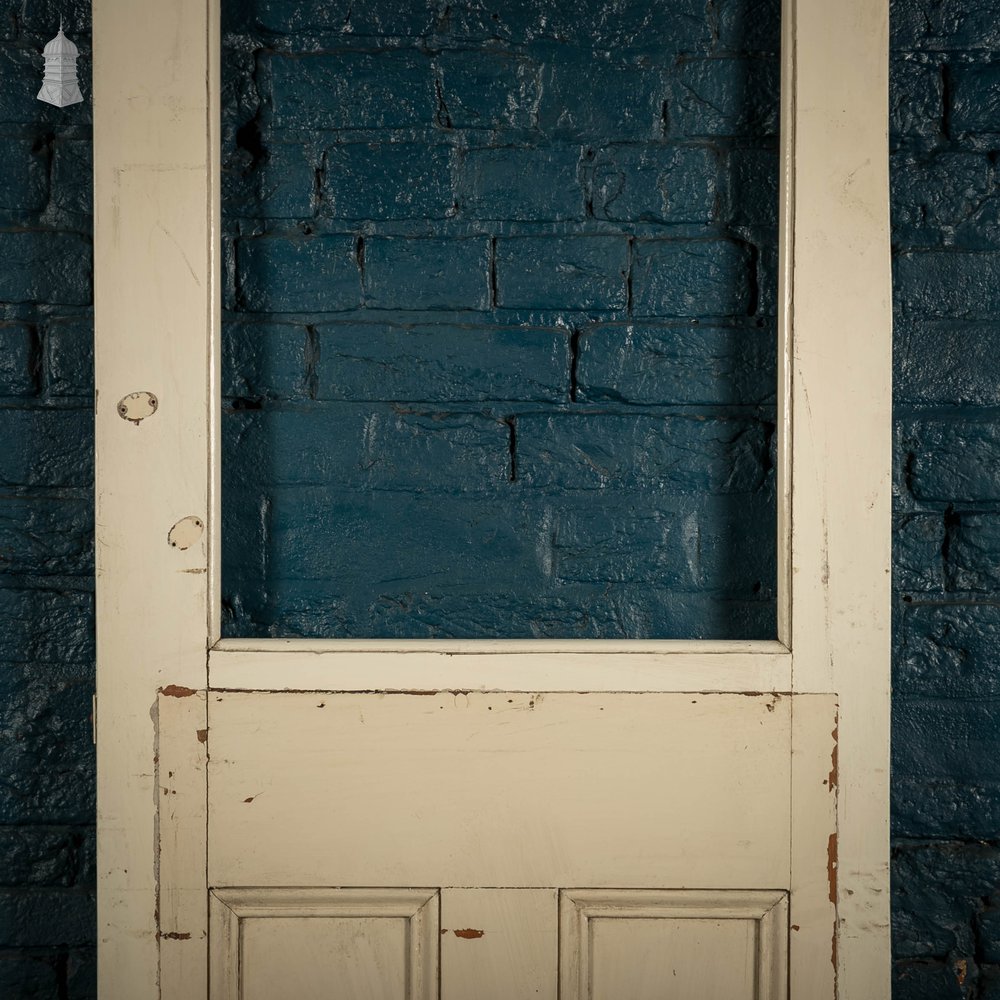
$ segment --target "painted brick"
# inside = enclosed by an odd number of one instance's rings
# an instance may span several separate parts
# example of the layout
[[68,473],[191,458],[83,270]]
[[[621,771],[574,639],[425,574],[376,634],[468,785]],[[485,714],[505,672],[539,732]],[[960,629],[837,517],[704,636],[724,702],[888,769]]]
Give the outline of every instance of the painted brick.
[[46,392],[52,397],[79,397],[91,400],[94,394],[93,320],[90,315],[47,321],[44,327],[43,344],[43,372]]
[[23,30],[44,35],[47,40],[50,36],[54,25],[58,26],[61,16],[66,26],[66,31],[83,46],[81,53],[87,52],[88,37],[91,29],[91,0],[35,0],[24,7],[23,14],[19,8],[18,21]]
[[632,284],[634,314],[643,317],[684,317],[729,316],[747,313],[751,304],[750,282],[752,273],[749,253],[744,247],[732,242],[719,240],[664,240],[637,240],[634,247]]
[[780,0],[720,0],[716,5],[718,12],[717,29],[719,47],[730,51],[779,53],[780,49],[781,7]]
[[915,50],[928,52],[945,51],[967,52],[981,50],[989,52],[1000,50],[1000,6],[993,0],[980,0],[973,2],[966,0],[909,0],[892,4],[890,21],[892,49],[900,51]]
[[906,958],[924,955],[975,955],[975,948],[972,931],[973,919],[982,908],[984,898],[993,898],[1000,878],[1000,859],[996,848],[984,844],[901,845],[893,854],[892,869],[896,905],[893,915],[894,946],[897,956]]
[[718,196],[718,160],[714,151],[706,147],[679,147],[615,145],[603,148],[597,153],[592,166],[592,199],[594,216],[619,221],[669,223],[708,223],[713,220]]
[[36,355],[37,345],[35,335],[28,325],[17,323],[0,323],[0,397],[21,397],[34,395],[36,391],[36,373],[38,362]]
[[509,52],[481,51],[446,51],[437,56],[434,65],[438,100],[435,120],[440,127],[465,129],[532,128],[537,124],[538,109],[542,91],[541,67],[529,58]]
[[350,309],[359,306],[361,297],[360,273],[355,254],[355,236],[337,234],[324,236],[288,237],[269,237],[238,241],[236,249],[237,274],[244,310],[253,313],[280,312],[326,312]]
[[71,889],[38,889],[0,889],[0,947],[91,945],[96,944],[96,919],[93,894]]
[[624,310],[627,303],[628,244],[623,236],[579,236],[573,237],[533,236],[498,239],[496,249],[496,273],[497,305],[508,308]]
[[[892,990],[893,1000],[968,1000],[972,995],[963,984],[967,980],[969,991],[975,986],[975,968],[973,963],[973,978],[969,980],[969,962],[962,966],[937,960],[933,961],[898,961],[893,971]],[[976,997],[983,995],[977,992]]]
[[945,519],[939,514],[896,515],[893,526],[893,584],[897,590],[911,592],[943,592],[945,588],[945,569],[942,553],[946,537]]
[[406,50],[383,50],[375,53],[364,53],[352,51],[286,54],[270,52],[263,60],[263,70],[270,82],[273,122],[274,127],[300,129],[312,133],[319,129],[380,129],[432,124],[435,105],[430,59],[420,53]]
[[994,321],[980,322],[929,320],[914,313],[898,319],[894,326],[894,398],[897,403],[962,406],[1000,406],[1000,380],[994,376],[992,367],[1000,354],[1000,324]]
[[89,486],[92,476],[92,452],[93,430],[91,413],[59,410],[0,409],[0,437],[11,445],[0,454],[0,483],[7,485],[40,486]]
[[516,327],[465,327],[442,324],[409,326],[367,323],[318,326],[318,359],[316,363],[316,397],[325,400],[467,401],[482,400],[564,401],[569,393],[570,345],[567,331]]
[[228,446],[254,478],[277,484],[340,484],[342,488],[440,491],[489,489],[509,478],[509,428],[501,420],[474,414],[454,414],[418,411],[391,404],[328,403],[306,409],[232,414],[227,421]]
[[701,59],[695,58],[682,61],[671,83],[667,111],[667,134],[671,136],[741,137],[746,136],[760,137],[777,135],[778,122],[778,62],[774,59],[751,59],[741,58]]
[[69,1000],[99,1000],[97,992],[97,962],[96,949],[92,948],[68,951],[66,969],[67,993]]
[[982,593],[994,593],[1000,590],[1000,514],[971,514],[963,512],[958,517],[958,522],[951,535],[947,561],[947,571],[952,590]]
[[36,149],[36,145],[43,146],[32,138],[15,135],[0,135],[0,209],[39,212],[44,208],[48,197],[48,169],[47,158],[44,148]]
[[[7,678],[14,663],[52,664],[56,663],[82,665],[91,663],[94,655],[93,628],[93,595],[84,591],[29,589],[12,589],[0,587],[0,661],[8,661],[1,676]],[[39,679],[44,676],[35,666]]]
[[0,854],[4,859],[4,865],[0,872],[0,885],[5,887],[24,886],[68,886],[74,884],[79,874],[79,854],[83,839],[82,833],[68,827],[18,826],[14,827],[0,827]]
[[90,241],[71,233],[41,230],[0,231],[0,259],[5,263],[0,272],[0,302],[36,302],[67,305],[88,305],[91,300],[91,267],[92,251]]
[[[591,495],[547,494],[505,484],[485,495],[376,492],[361,493],[323,487],[281,488],[271,493],[273,532],[268,553],[276,579],[338,581],[348,601],[356,590],[391,588],[444,595],[485,593],[504,588],[526,594],[554,592],[575,584],[641,584],[655,578],[660,586],[705,593],[716,591],[751,599],[764,588],[772,594],[775,574],[773,553],[754,543],[760,523],[774,520],[773,496],[750,503],[726,499],[707,506],[668,498],[654,509],[628,491],[606,491],[596,505]],[[408,544],[398,548],[387,562],[381,540],[398,524],[408,524]],[[333,536],[339,539],[334,557],[320,540]]]
[[541,97],[538,103],[537,125],[546,134],[597,141],[609,136],[624,140],[656,139],[662,136],[664,129],[663,107],[668,95],[668,72],[656,65],[612,63],[601,59],[591,50],[575,54],[565,54],[546,63],[541,76]]
[[40,670],[37,664],[6,664],[1,682],[4,702],[0,710],[0,749],[4,762],[4,781],[0,786],[0,824],[80,824],[92,822],[95,790],[93,748],[91,742],[90,714],[92,682],[60,680],[57,670]]
[[898,771],[893,778],[891,807],[892,835],[897,838],[934,839],[992,839],[1000,821],[1000,782],[989,779],[971,781],[967,779],[931,778],[922,775],[910,776]]
[[778,220],[779,193],[778,188],[778,153],[773,149],[737,148],[731,151],[728,161],[729,201],[728,212],[730,223],[740,226],[765,227],[775,232]]
[[457,193],[461,215],[474,219],[501,219],[538,221],[580,219],[585,215],[584,195],[578,179],[581,155],[579,146],[473,148],[462,154]]
[[975,318],[992,319],[1000,310],[1000,252],[966,252],[946,250],[898,253],[893,264],[898,290],[895,307],[903,313],[934,317]]
[[894,139],[915,138],[934,138],[942,133],[944,112],[943,99],[944,90],[940,66],[932,63],[924,63],[905,58],[892,58],[890,62],[890,93],[889,120],[890,132]]
[[906,456],[903,472],[911,495],[919,500],[945,502],[971,502],[1000,499],[1000,426],[989,420],[961,419],[912,421],[900,428],[902,446]]
[[612,488],[603,491],[597,503],[589,490],[577,496],[563,492],[543,497],[544,511],[536,536],[543,537],[546,531],[551,539],[552,574],[560,581],[575,583],[637,583],[656,580],[659,585],[684,591],[721,592],[749,599],[762,591],[773,596],[776,576],[773,547],[759,544],[762,533],[775,517],[774,495],[709,497],[651,500],[628,489],[616,491]]
[[310,32],[339,33],[345,36],[392,36],[413,37],[425,34],[434,27],[437,13],[433,4],[409,2],[405,0],[385,0],[360,6],[348,0],[325,0],[321,3],[311,0],[243,0],[224,5],[224,12],[228,14],[227,25],[231,30],[259,27],[275,33],[292,36]]
[[896,623],[897,646],[894,661],[893,687],[898,696],[937,697],[956,701],[1000,698],[1000,677],[995,668],[996,649],[1000,646],[1000,609],[988,603],[921,604],[905,605],[901,620]]
[[87,140],[73,140],[57,137],[52,150],[52,174],[51,187],[53,204],[63,210],[88,216],[92,215],[93,162],[91,141]]
[[489,304],[489,244],[485,238],[441,239],[370,238],[364,244],[365,303],[368,307],[379,309],[442,309],[446,310],[485,309]]
[[[291,143],[269,143],[264,156],[254,176],[255,183],[250,185],[245,203],[241,205],[237,202],[234,206],[238,212],[260,218],[308,219],[314,214],[317,203],[317,174],[320,158],[313,150],[303,144]],[[234,202],[230,196],[230,206]]]
[[995,245],[1000,229],[1000,200],[995,193],[994,169],[986,155],[965,153],[940,153],[931,157],[897,154],[892,169],[892,188],[894,232],[910,246],[951,244],[966,247]]
[[773,330],[700,326],[662,326],[631,324],[624,326],[597,326],[586,329],[580,338],[576,377],[579,399],[590,401],[619,401],[649,404],[663,403],[721,405],[761,403],[773,400],[776,386],[777,349]]
[[586,4],[554,2],[550,0],[527,0],[490,6],[471,0],[446,5],[446,14],[438,24],[438,29],[453,38],[475,40],[492,39],[540,43],[553,42],[603,51],[625,48],[638,52],[687,51],[711,46],[713,39],[705,7],[701,0],[673,0],[668,4],[651,4],[642,0],[603,0]]
[[[897,699],[893,707],[893,737],[892,756],[893,766],[899,775],[918,776],[921,784],[943,781],[956,784],[960,788],[1000,784],[1000,768],[996,763],[1000,746],[1000,702],[969,703],[938,699]],[[910,811],[918,817],[925,806],[922,801],[919,805],[902,803],[896,818],[897,831]],[[931,805],[931,812],[939,814],[942,804],[940,800]],[[897,787],[896,802],[902,793]]]
[[68,498],[35,492],[29,495],[0,495],[0,570],[6,573],[82,576],[93,574],[93,504],[90,498]]
[[978,915],[976,923],[980,946],[981,961],[993,964],[1000,963],[1000,907],[994,905]]
[[386,593],[358,593],[355,587],[349,600],[343,594],[343,580],[323,586],[314,581],[278,580],[271,588],[271,606],[259,618],[243,620],[264,633],[293,636],[366,635],[378,638],[496,638],[500,621],[506,638],[762,638],[774,635],[774,609],[772,601],[720,601],[717,596],[636,585],[560,587],[558,593],[526,596],[520,587],[473,594],[439,594],[406,589],[405,583]]
[[597,414],[524,415],[518,418],[518,475],[526,484],[548,488],[601,490],[626,487],[650,498],[662,491],[683,494],[753,493],[765,486],[770,462],[770,444],[765,426],[752,420]]
[[310,345],[309,333],[304,326],[263,322],[259,323],[223,323],[222,340],[222,390],[225,397],[292,399],[308,395],[310,385],[307,355]]
[[998,134],[1000,130],[997,117],[1000,113],[1000,61],[986,64],[956,65],[952,69],[951,101],[947,110],[950,130],[956,133]]
[[61,1000],[61,985],[56,956],[48,954],[42,955],[29,953],[22,951],[8,951],[0,950],[0,995],[18,1000]]
[[451,182],[451,150],[447,145],[432,146],[422,143],[359,143],[332,146],[327,149],[319,214],[335,218],[382,220],[395,219],[442,219],[454,214],[454,199]]

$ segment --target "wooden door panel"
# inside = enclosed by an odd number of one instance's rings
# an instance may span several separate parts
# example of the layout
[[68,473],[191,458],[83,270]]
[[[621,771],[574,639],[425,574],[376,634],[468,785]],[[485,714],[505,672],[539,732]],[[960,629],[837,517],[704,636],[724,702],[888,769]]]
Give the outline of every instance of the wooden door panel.
[[211,935],[212,941],[211,1000],[273,1000],[280,997],[322,1000],[333,995],[350,1000],[431,1000],[438,996],[438,941],[439,893],[435,890],[331,889],[252,889],[215,890],[211,894]]
[[679,694],[452,694],[414,695],[211,692],[209,699],[209,880],[211,885],[587,886],[788,888],[789,875],[791,699],[779,696]]

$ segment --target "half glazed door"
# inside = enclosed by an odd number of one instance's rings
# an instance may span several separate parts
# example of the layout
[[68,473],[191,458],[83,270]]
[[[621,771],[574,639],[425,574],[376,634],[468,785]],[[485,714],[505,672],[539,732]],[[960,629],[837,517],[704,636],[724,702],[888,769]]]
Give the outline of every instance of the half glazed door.
[[219,13],[217,0],[94,0],[95,68],[98,542],[99,983],[106,1000],[271,998],[672,1000],[857,1000],[889,997],[887,842],[890,296],[887,177],[887,1],[784,0],[782,46],[778,437],[778,625],[776,641],[413,641],[220,638],[219,253]]

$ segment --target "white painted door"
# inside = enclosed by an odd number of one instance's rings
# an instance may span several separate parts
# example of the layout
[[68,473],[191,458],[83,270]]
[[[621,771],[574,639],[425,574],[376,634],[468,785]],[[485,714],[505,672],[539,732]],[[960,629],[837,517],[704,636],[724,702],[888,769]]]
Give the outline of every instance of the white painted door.
[[841,1000],[888,997],[887,795],[888,695],[889,323],[886,102],[887,2],[787,0],[784,21],[779,483],[779,639],[773,642],[421,642],[219,639],[218,476],[218,11],[214,0],[95,0],[99,683],[98,687],[100,988],[102,998],[509,998]]

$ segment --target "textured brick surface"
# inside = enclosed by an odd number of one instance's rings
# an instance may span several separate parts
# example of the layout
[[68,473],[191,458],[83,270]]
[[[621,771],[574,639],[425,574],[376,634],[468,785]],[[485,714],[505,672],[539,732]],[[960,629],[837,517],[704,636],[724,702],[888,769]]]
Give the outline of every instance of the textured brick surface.
[[[7,10],[0,20],[0,585],[0,996],[7,1000],[87,1000],[96,996],[94,818],[95,775],[90,718],[94,676],[92,459],[93,385],[91,254],[90,3],[86,0],[36,0]],[[61,15],[80,52],[79,68],[85,101],[64,110],[37,101],[42,46],[56,33]]]
[[224,586],[228,633],[373,635],[764,636],[773,634],[777,54],[779,11],[775,1],[521,0],[513,4],[341,4],[232,0],[224,13],[224,210],[227,312],[223,354],[226,507]]
[[996,605],[1000,584],[1000,481],[997,476],[1000,336],[996,329],[999,237],[994,157],[1000,77],[995,60],[1000,9],[994,0],[894,0],[891,10],[893,56],[890,97],[893,151],[891,164],[896,322],[895,329],[896,481],[893,778],[894,997],[898,1000],[985,999],[1000,997],[1000,971],[997,833],[1000,828],[1000,778],[994,765],[1000,728],[1000,620]]

